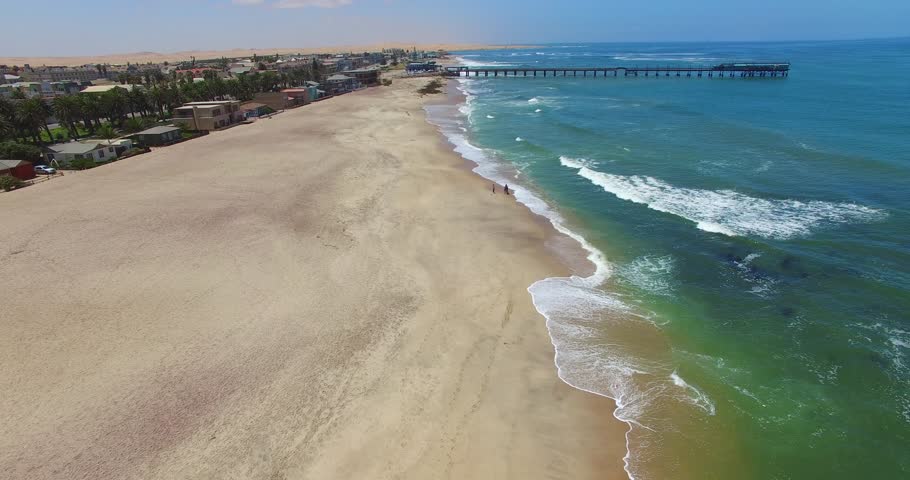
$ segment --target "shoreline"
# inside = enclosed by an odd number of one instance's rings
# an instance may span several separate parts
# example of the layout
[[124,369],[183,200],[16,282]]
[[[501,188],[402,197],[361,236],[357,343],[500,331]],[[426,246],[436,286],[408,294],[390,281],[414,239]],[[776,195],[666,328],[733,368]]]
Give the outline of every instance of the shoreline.
[[[525,289],[533,282],[568,270],[545,245],[554,232],[512,198],[488,193],[489,182],[465,169],[465,160],[442,144],[415,91],[426,79],[393,79],[393,86],[364,90],[83,173],[3,195],[3,244],[21,246],[4,253],[0,282],[14,299],[0,317],[7,336],[0,340],[0,357],[9,368],[0,374],[0,387],[12,393],[0,404],[8,414],[0,427],[0,464],[13,473],[40,478],[98,477],[139,478],[222,476],[239,469],[249,475],[298,478],[518,478],[627,478],[622,466],[624,426],[613,418],[614,402],[571,387],[555,376],[550,339]],[[27,301],[26,285],[54,284],[59,294],[38,303]],[[42,252],[54,252],[52,264]]]
[[[512,198],[527,211],[531,220],[550,233],[551,239],[546,242],[547,249],[562,267],[563,272],[540,279],[529,285],[527,289],[535,309],[545,320],[550,343],[554,350],[553,364],[558,378],[568,386],[581,392],[609,400],[613,405],[613,418],[627,428],[623,436],[625,443],[625,453],[622,458],[625,475],[631,480],[635,478],[631,470],[631,436],[635,424],[634,420],[624,420],[619,417],[620,406],[617,400],[607,394],[575,383],[565,374],[560,362],[559,340],[554,331],[555,320],[553,312],[537,303],[539,299],[552,295],[545,292],[547,283],[557,283],[556,289],[565,290],[565,283],[592,288],[604,283],[609,276],[611,268],[604,258],[604,254],[579,234],[569,229],[561,215],[555,212],[546,200],[541,198],[539,192],[531,193],[528,186],[518,181],[518,187]],[[494,178],[503,175],[502,169],[510,167],[500,163],[491,169],[489,164],[483,164],[459,151],[459,147],[463,144],[476,148],[468,137],[468,132],[462,127],[458,128],[465,133],[455,133],[448,124],[450,131],[446,132],[448,122],[469,115],[463,108],[469,105],[468,93],[457,86],[458,80],[447,81],[446,99],[438,104],[458,107],[456,112],[440,112],[433,121],[429,111],[427,122],[437,128],[446,146],[462,159],[472,174],[495,183],[504,180]],[[517,196],[523,196],[525,200],[519,200]],[[552,244],[557,238],[560,244]],[[542,290],[536,296],[535,289]]]

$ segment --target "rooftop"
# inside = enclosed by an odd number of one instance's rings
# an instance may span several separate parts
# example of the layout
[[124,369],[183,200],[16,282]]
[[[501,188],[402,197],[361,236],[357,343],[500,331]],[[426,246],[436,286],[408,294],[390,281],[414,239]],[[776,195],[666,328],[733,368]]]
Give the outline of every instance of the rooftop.
[[84,154],[103,147],[97,143],[67,142],[69,143],[64,143],[52,145],[47,148],[57,153],[70,154]]
[[134,85],[128,84],[124,85],[118,84],[114,84],[112,85],[95,85],[87,87],[80,92],[83,93],[104,93],[111,90],[115,88],[121,88],[130,91],[134,88],[142,88],[142,85]]
[[181,129],[178,127],[167,125],[169,126],[156,126],[134,134],[135,135],[155,135],[162,134],[177,130],[178,131]]
[[29,164],[31,163],[23,160],[0,160],[0,169],[8,169],[12,168],[17,167],[24,164]]

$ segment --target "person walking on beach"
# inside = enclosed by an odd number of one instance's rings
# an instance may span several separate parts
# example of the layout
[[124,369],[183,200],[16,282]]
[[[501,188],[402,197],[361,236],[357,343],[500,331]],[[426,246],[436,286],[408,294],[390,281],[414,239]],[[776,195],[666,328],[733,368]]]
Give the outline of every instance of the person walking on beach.
[[504,193],[507,195],[509,195],[509,189],[508,184],[505,184],[504,187]]
[[492,185],[492,193],[495,194],[496,192],[496,186],[494,182]]

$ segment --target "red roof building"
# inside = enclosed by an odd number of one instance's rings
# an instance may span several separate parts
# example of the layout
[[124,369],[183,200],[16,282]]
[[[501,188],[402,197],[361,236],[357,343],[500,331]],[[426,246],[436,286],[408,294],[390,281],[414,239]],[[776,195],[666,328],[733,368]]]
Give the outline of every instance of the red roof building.
[[20,160],[0,160],[0,176],[9,175],[24,180],[28,180],[35,177],[35,173],[34,168],[31,162]]

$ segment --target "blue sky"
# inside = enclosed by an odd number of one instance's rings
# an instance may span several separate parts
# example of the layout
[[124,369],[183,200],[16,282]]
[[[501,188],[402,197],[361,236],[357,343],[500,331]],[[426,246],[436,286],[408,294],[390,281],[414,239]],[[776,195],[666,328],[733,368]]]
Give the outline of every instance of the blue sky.
[[45,56],[103,54],[148,51],[165,52],[200,49],[310,47],[395,42],[537,43],[560,42],[631,41],[815,40],[910,36],[910,0],[755,0],[751,2],[710,0],[333,0],[0,0],[4,36],[0,56]]

